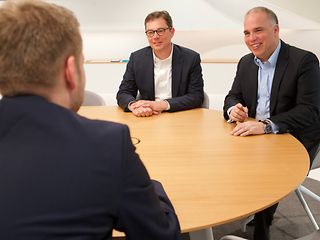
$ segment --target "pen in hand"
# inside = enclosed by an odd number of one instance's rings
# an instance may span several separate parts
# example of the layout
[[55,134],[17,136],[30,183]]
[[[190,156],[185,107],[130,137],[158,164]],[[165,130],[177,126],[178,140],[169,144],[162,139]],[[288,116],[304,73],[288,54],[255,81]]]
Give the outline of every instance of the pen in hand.
[[244,120],[248,118],[248,108],[240,103],[237,103],[232,109],[230,113],[230,119],[233,121],[237,122],[241,122],[246,121]]

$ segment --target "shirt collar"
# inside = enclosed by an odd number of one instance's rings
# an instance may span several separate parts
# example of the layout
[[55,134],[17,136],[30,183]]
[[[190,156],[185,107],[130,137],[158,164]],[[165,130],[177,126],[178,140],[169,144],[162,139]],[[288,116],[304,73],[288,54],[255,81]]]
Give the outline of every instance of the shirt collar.
[[255,64],[260,67],[261,66],[265,63],[267,62],[271,65],[270,66],[274,68],[276,65],[280,50],[281,46],[281,42],[280,39],[277,47],[275,50],[266,62],[262,62],[260,59],[255,56],[254,59]]

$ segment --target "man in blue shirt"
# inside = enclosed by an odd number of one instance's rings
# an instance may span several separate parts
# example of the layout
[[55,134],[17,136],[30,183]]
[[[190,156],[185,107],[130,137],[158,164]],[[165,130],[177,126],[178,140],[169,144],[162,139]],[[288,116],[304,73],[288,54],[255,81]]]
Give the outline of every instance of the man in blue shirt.
[[[224,119],[237,124],[230,134],[237,136],[243,136],[274,133],[290,133],[294,136],[304,145],[308,152],[312,163],[320,142],[320,82],[319,61],[313,53],[291,46],[280,40],[278,20],[274,12],[264,7],[257,7],[248,11],[244,20],[244,40],[251,53],[241,58],[237,67],[237,72],[231,89],[225,99],[224,108]],[[269,230],[277,204],[255,215],[255,223],[254,240],[269,240]],[[248,117],[256,119],[248,121]]]

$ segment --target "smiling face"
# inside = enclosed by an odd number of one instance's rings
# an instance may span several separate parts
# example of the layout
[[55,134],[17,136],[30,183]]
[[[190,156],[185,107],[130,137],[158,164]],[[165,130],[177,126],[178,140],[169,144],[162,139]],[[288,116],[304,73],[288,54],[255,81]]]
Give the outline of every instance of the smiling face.
[[155,31],[154,36],[150,37],[146,36],[151,47],[155,53],[157,57],[165,55],[169,55],[167,57],[170,55],[171,51],[171,40],[174,35],[174,28],[169,28],[164,18],[157,18],[152,20],[151,20],[146,23],[145,28],[146,31],[154,31],[160,29],[166,29],[160,37]]
[[279,40],[279,27],[273,19],[269,17],[267,13],[262,11],[253,11],[248,13],[245,17],[244,22],[244,40],[247,46],[251,52],[263,62],[268,60],[277,47]]

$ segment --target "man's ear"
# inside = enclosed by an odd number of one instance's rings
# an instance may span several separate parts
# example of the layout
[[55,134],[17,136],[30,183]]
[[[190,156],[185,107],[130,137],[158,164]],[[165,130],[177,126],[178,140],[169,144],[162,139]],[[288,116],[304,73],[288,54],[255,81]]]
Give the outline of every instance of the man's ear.
[[65,82],[67,87],[72,90],[75,88],[76,88],[77,82],[76,77],[77,79],[77,71],[75,57],[73,56],[68,56],[65,63]]
[[172,38],[174,36],[175,32],[175,28],[173,26],[170,30],[171,36]]
[[277,35],[279,35],[279,25],[277,24],[275,24],[274,29],[274,33]]

